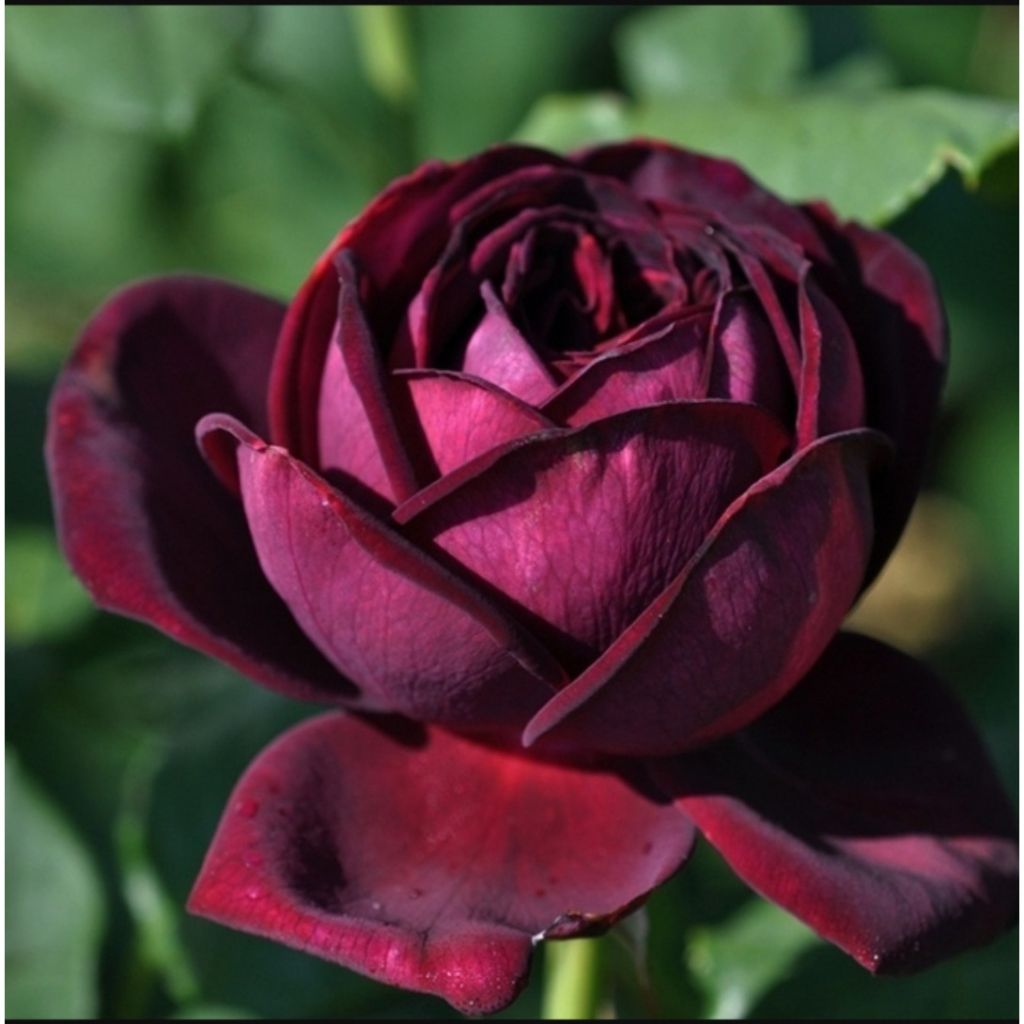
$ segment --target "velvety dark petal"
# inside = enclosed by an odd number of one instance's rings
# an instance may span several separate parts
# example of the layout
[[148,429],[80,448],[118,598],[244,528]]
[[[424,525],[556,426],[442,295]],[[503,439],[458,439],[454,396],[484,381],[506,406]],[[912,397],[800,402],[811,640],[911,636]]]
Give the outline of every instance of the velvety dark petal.
[[275,355],[269,391],[270,439],[304,460],[314,464],[317,453],[317,406],[308,397],[317,394],[338,305],[338,279],[333,263],[336,254],[346,248],[353,250],[366,275],[363,302],[372,332],[386,361],[391,341],[406,308],[447,242],[453,223],[451,216],[453,204],[485,182],[534,166],[563,167],[566,161],[552,153],[526,146],[498,146],[460,163],[450,165],[432,161],[393,183],[334,239],[288,309]]
[[540,405],[556,386],[554,378],[536,352],[511,321],[506,310],[488,282],[484,282],[481,293],[487,312],[469,339],[461,364],[462,372],[487,380],[529,404]]
[[59,535],[69,562],[101,606],[147,622],[274,689],[299,698],[334,699],[356,694],[306,639],[261,572],[240,503],[218,484],[196,449],[193,433],[197,420],[213,410],[230,412],[265,430],[266,386],[275,339],[284,310],[278,303],[230,284],[197,278],[165,278],[134,285],[111,298],[91,319],[52,394],[46,451]]
[[355,480],[375,495],[393,504],[397,499],[364,406],[353,384],[339,344],[340,324],[336,324],[324,365],[320,388],[317,443],[319,458],[313,464],[319,466],[322,473],[332,479],[342,478]]
[[430,486],[396,510],[394,515],[422,543],[433,543],[511,602],[567,665],[577,670],[614,640],[681,570],[728,504],[776,464],[789,438],[771,416],[756,407],[723,402],[668,404],[630,411],[578,428],[544,432],[497,449]]
[[776,343],[790,375],[794,388],[798,389],[801,378],[802,356],[794,328],[788,317],[771,276],[760,261],[754,256],[740,248],[731,248],[735,255],[774,332]]
[[342,250],[336,259],[339,281],[338,343],[350,383],[362,405],[395,499],[401,501],[418,491],[417,470],[404,444],[401,430],[389,395],[387,374],[376,341],[370,332],[359,300],[357,272],[351,250]]
[[444,475],[491,449],[508,441],[554,427],[553,423],[537,410],[492,384],[456,373],[439,371],[404,371],[395,376],[406,383],[424,441],[440,475]]
[[873,491],[876,513],[876,541],[869,570],[869,578],[879,570],[898,540],[917,493],[936,416],[948,358],[948,335],[945,315],[933,279],[924,263],[892,235],[849,222],[842,225],[823,203],[809,209],[828,240],[843,274],[835,293],[847,292],[843,310],[853,329],[859,351],[867,401],[867,422],[893,439],[896,457],[875,480]]
[[707,371],[710,316],[705,313],[679,318],[678,312],[667,324],[633,341],[608,350],[585,364],[581,371],[551,396],[542,406],[544,414],[559,422],[574,425],[582,425],[624,411],[658,403],[703,399],[707,392]]
[[481,746],[445,732],[392,721],[369,722],[335,713],[302,723],[269,747],[250,766],[232,796],[188,904],[191,911],[227,925],[286,943],[393,985],[439,995],[462,1013],[496,1012],[514,999],[526,981],[533,947],[540,939],[603,931],[673,873],[689,857],[694,829],[672,804],[653,801],[644,788],[609,770],[590,770],[540,762]]
[[743,494],[726,512],[688,565],[599,659],[548,703],[529,725],[523,740],[529,744],[548,734],[550,745],[642,756],[674,754],[739,729],[780,699],[807,671],[835,633],[859,589],[872,537],[868,465],[880,443],[869,431],[834,436],[803,450]]
[[801,335],[802,362],[797,421],[797,446],[805,446],[819,437],[865,426],[864,388],[857,350],[849,329],[832,302],[821,291],[809,273],[800,284],[798,301]]
[[[287,604],[305,633],[332,663],[356,681],[377,708],[397,711],[413,718],[507,733],[562,681],[555,662],[510,619],[344,493],[333,488],[282,449],[267,445],[228,417],[213,416],[201,424],[202,443],[229,486],[237,482],[263,572]],[[224,453],[234,447],[236,467],[229,466]]]
[[774,335],[765,317],[749,291],[728,291],[719,296],[712,327],[713,349],[709,396],[754,403],[773,412],[784,422],[791,422],[793,391]]
[[812,220],[802,210],[784,202],[761,186],[734,162],[710,157],[653,140],[637,140],[628,142],[597,146],[572,155],[571,162],[587,171],[612,176],[628,184],[630,188],[645,198],[674,200],[715,212],[716,217],[741,224],[767,224],[799,244],[810,254],[828,260],[828,254]]
[[873,640],[841,634],[806,678],[782,703],[741,733],[706,750],[658,764],[656,770],[665,787],[740,876],[762,895],[780,904],[875,973],[907,973],[988,940],[1016,921],[1018,902],[1017,827],[1011,807],[971,725],[958,704],[923,665]]

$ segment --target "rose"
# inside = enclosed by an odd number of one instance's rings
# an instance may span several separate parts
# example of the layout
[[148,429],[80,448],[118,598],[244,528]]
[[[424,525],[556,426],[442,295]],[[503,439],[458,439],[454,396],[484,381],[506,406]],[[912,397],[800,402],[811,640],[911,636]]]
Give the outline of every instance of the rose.
[[747,881],[873,970],[913,970],[994,935],[1014,917],[1016,854],[1014,817],[967,720],[924,667],[873,641],[836,632],[851,604],[896,542],[916,492],[943,374],[946,327],[928,271],[890,235],[839,222],[824,205],[787,206],[733,165],[647,141],[559,157],[532,148],[500,147],[457,165],[430,164],[392,185],[338,236],[288,309],[232,285],[189,277],[148,281],[116,295],[91,320],[53,394],[48,455],[61,539],[71,563],[102,605],[143,619],[282,693],[346,708],[294,728],[255,760],[233,795],[190,901],[194,911],[481,1013],[507,1004],[523,981],[535,941],[604,929],[684,863],[698,828]]

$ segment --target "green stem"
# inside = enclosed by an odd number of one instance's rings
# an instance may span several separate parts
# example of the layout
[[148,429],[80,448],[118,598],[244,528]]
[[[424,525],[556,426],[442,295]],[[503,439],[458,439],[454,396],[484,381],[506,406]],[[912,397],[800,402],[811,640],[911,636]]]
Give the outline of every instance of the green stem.
[[551,941],[546,944],[544,985],[542,995],[541,1018],[547,1020],[566,1020],[591,1019],[595,1016],[602,992],[602,969],[601,941],[597,939],[576,939],[560,941]]

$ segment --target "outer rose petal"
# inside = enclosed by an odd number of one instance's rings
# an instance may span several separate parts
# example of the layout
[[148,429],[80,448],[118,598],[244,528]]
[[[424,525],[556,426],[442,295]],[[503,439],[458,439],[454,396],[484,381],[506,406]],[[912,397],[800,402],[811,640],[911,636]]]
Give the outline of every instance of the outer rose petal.
[[235,790],[190,899],[189,910],[225,924],[281,941],[395,985],[442,996],[460,1011],[478,1014],[496,1011],[511,1002],[525,982],[534,939],[600,931],[638,903],[686,860],[692,846],[693,828],[671,804],[660,804],[615,772],[544,763],[477,745],[449,733],[398,722],[369,722],[333,713],[304,723],[284,735],[254,761]]
[[962,710],[924,666],[882,644],[854,635],[840,635],[808,676],[781,704],[739,735],[703,751],[658,764],[654,771],[713,845],[755,890],[786,908],[873,972],[910,972],[990,939],[1015,921],[1017,913],[1017,829],[1013,813],[979,741]]
[[810,208],[836,257],[842,276],[837,278],[837,291],[846,290],[849,308],[844,310],[854,330],[864,376],[869,425],[886,433],[895,443],[895,458],[875,482],[876,540],[869,571],[869,579],[881,568],[899,538],[919,488],[927,449],[938,410],[948,355],[948,336],[944,312],[933,280],[923,261],[892,236],[851,222],[841,224],[823,203]]
[[636,756],[658,756],[678,753],[739,729],[780,699],[807,671],[833,636],[859,589],[872,537],[867,469],[880,441],[870,432],[858,431],[818,441],[765,477],[732,504],[685,569],[599,659],[557,695],[533,718],[523,736],[527,745],[550,733],[550,745]]
[[292,611],[305,633],[332,663],[356,681],[376,708],[401,712],[413,718],[506,734],[516,729],[563,678],[553,660],[517,624],[344,493],[333,488],[282,449],[267,445],[229,417],[212,416],[200,423],[199,436],[211,462],[228,484],[238,483],[255,546],[265,574]]
[[356,693],[306,640],[260,570],[240,505],[216,483],[195,447],[193,432],[197,419],[213,410],[227,411],[265,428],[265,391],[274,342],[284,309],[278,303],[235,286],[202,278],[167,278],[137,284],[112,297],[89,322],[52,395],[46,451],[59,534],[69,562],[102,607],[151,623],[181,642],[212,655],[274,689],[304,699],[335,699]]
[[506,445],[430,486],[394,512],[420,542],[433,543],[494,588],[495,592],[532,616],[527,619],[567,666],[578,670],[615,639],[683,567],[729,503],[776,465],[789,439],[771,415],[753,406],[725,402],[671,403],[633,410],[577,428],[549,431]]

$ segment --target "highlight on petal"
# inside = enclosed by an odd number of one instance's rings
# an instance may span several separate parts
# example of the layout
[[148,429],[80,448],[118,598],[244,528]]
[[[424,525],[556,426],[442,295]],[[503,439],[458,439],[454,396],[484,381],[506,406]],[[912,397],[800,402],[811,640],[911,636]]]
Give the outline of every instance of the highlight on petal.
[[581,749],[636,756],[659,756],[682,752],[739,729],[779,700],[809,669],[837,630],[860,587],[872,538],[868,469],[883,441],[869,431],[857,431],[818,441],[757,482],[725,512],[687,566],[598,659],[536,714],[523,735],[527,746],[546,736],[544,749]]
[[514,324],[489,282],[483,282],[481,292],[487,311],[468,341],[460,368],[462,372],[487,380],[527,403],[539,406],[556,386],[550,370]]
[[776,465],[790,438],[769,414],[752,406],[726,402],[670,403],[629,411],[577,428],[549,431],[509,443],[429,486],[393,514],[421,544],[434,545],[484,582],[570,667],[577,671],[609,645],[683,567],[729,503]]
[[398,711],[413,718],[505,734],[513,733],[564,678],[554,660],[514,621],[342,491],[335,489],[282,449],[268,445],[229,417],[211,416],[200,424],[201,443],[229,486],[239,487],[261,567],[307,636],[340,672],[355,680],[376,709]]
[[740,876],[765,897],[781,905],[875,973],[908,973],[991,939],[1017,920],[1018,854],[1015,815],[965,713],[925,666],[877,641],[842,633],[797,688],[758,722],[718,745],[653,766],[659,781]]
[[90,320],[51,397],[46,453],[60,541],[72,566],[101,607],[144,621],[278,691],[304,699],[341,699],[357,693],[307,641],[261,572],[240,503],[217,483],[196,448],[193,433],[197,420],[214,410],[231,413],[264,430],[267,377],[283,309],[277,302],[235,286],[206,278],[160,278],[131,286],[111,298]]
[[490,383],[458,373],[433,370],[399,371],[395,379],[406,384],[416,415],[417,425],[439,475],[445,475],[491,449],[517,438],[553,428],[554,424],[536,409]]
[[256,758],[233,793],[190,899],[189,910],[220,923],[291,945],[388,983],[441,996],[460,1012],[479,1014],[497,1011],[512,1001],[525,983],[533,947],[539,940],[605,930],[684,863],[692,847],[693,827],[670,802],[658,802],[639,781],[607,768],[586,768],[536,761],[480,745],[446,732],[392,720],[366,720],[332,713],[306,722],[285,734]]

